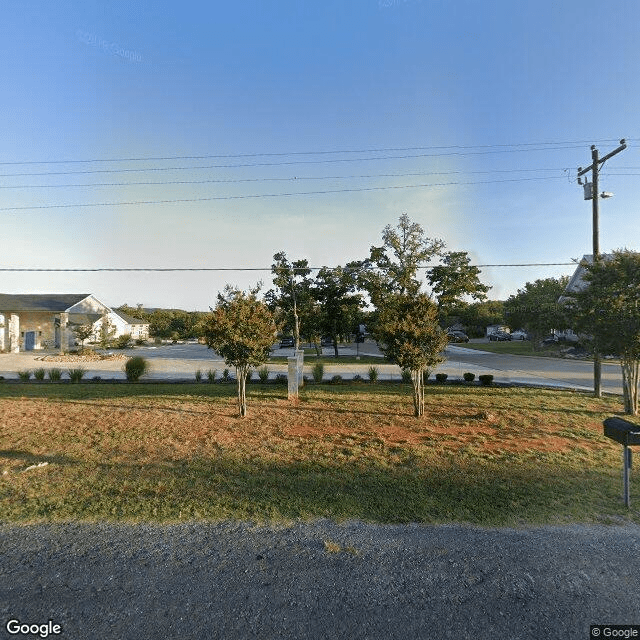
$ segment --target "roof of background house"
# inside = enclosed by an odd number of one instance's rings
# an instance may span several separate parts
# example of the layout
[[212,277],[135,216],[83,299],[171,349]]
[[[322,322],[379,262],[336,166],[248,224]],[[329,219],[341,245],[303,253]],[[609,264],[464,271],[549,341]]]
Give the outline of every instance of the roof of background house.
[[87,293],[81,294],[0,294],[0,312],[7,311],[40,311],[63,312],[91,295]]
[[141,319],[135,318],[129,315],[117,310],[113,310],[113,313],[117,315],[129,324],[149,324],[149,322]]
[[[588,254],[583,256],[582,260],[578,264],[565,289],[565,293],[573,293],[583,290],[586,284],[584,278],[586,271],[586,265],[589,265],[593,263],[593,254]],[[611,260],[613,258],[613,254],[601,254],[601,259],[605,261]]]

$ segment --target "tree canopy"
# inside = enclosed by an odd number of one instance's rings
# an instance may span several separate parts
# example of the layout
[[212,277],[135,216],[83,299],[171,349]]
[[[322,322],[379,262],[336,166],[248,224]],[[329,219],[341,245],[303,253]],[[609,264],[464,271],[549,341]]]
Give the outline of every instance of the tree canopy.
[[247,293],[228,285],[223,294],[219,294],[216,307],[204,324],[204,333],[207,345],[224,358],[225,363],[236,368],[239,413],[242,418],[247,412],[246,399],[246,379],[250,368],[259,366],[267,360],[276,335],[276,326],[272,314],[265,304],[256,298],[260,288],[256,287]]
[[592,264],[584,263],[585,272],[584,279],[586,286],[580,291],[570,294],[567,305],[573,314],[576,327],[582,332],[590,336],[597,352],[620,356],[623,378],[623,394],[626,413],[634,415],[638,414],[638,381],[640,354],[640,253],[624,250],[614,251],[611,259],[599,260]]

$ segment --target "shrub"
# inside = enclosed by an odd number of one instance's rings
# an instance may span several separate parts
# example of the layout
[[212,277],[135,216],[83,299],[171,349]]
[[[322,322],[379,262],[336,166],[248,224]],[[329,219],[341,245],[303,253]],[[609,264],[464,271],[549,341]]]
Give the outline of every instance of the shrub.
[[357,374],[353,376],[352,381],[355,382],[359,383],[364,381],[363,377],[359,374]]
[[133,343],[131,336],[128,334],[124,334],[114,339],[113,344],[114,348],[123,349],[130,348]]
[[435,376],[436,381],[439,383],[443,383],[447,380],[448,376],[448,374],[444,373],[437,373]]
[[337,374],[331,377],[331,384],[341,384],[343,381],[343,379],[341,375]]
[[54,381],[58,381],[61,379],[62,373],[60,369],[58,368],[51,368],[48,373],[49,379],[49,380]]
[[35,379],[40,381],[44,380],[45,376],[45,369],[43,368],[39,368],[34,371],[34,377]]
[[211,370],[211,369],[207,372],[207,376],[209,383],[214,383],[216,378],[217,372],[217,370]]
[[195,379],[197,383],[200,383],[202,379],[202,373],[200,369],[197,369],[195,373]]
[[324,364],[320,362],[316,362],[313,367],[312,372],[313,379],[315,383],[321,383],[323,379],[324,373]]
[[475,378],[475,374],[470,372],[465,372],[463,375],[463,379],[467,382],[472,382]]
[[423,383],[426,383],[430,376],[432,372],[426,369],[423,372]]
[[368,375],[370,382],[374,383],[378,380],[379,372],[378,368],[374,366],[370,366],[368,370]]
[[406,369],[402,370],[401,375],[402,382],[407,384],[412,382],[411,371]]
[[230,371],[227,367],[223,370],[222,377],[223,382],[227,383],[230,382],[231,378]]
[[135,341],[135,343],[137,346],[141,346],[146,344],[147,341],[146,340],[141,338],[137,338]]
[[269,375],[269,371],[267,366],[262,366],[258,371],[258,376],[261,383],[264,384],[268,381]]
[[149,364],[147,360],[140,356],[135,356],[130,358],[129,358],[125,364],[125,373],[128,381],[138,381],[141,376],[148,372]]
[[21,371],[18,371],[18,375],[20,380],[23,381],[27,381],[30,379],[31,375],[31,371],[29,370],[25,370]]
[[286,374],[279,373],[281,374],[277,374],[275,378],[275,382],[278,384],[282,384],[287,385],[288,383],[288,378]]
[[245,379],[246,383],[251,383],[254,371],[251,369],[247,369],[246,375]]
[[485,374],[478,377],[481,384],[485,386],[489,386],[492,384],[494,376],[490,374]]
[[82,379],[86,371],[83,367],[79,367],[77,368],[68,370],[69,375],[71,382],[75,383],[79,383]]

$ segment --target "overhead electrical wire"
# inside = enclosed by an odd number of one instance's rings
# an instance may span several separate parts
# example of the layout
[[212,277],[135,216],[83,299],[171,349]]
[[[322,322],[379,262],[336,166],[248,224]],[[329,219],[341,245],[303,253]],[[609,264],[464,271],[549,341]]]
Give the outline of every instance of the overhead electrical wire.
[[[100,163],[149,161],[186,160],[225,158],[273,157],[359,153],[379,153],[409,151],[467,149],[504,149],[512,147],[548,147],[552,150],[559,149],[575,148],[575,145],[616,142],[618,139],[611,139],[568,141],[557,141],[477,145],[441,145],[406,147],[392,147],[361,149],[328,150],[278,152],[263,152],[236,154],[212,154],[185,156],[175,155],[155,157],[143,157],[100,159],[96,158],[40,161],[8,161],[0,162],[0,165],[58,164],[85,163]],[[627,142],[639,140],[634,138],[626,138]],[[449,155],[447,152],[441,155]]]

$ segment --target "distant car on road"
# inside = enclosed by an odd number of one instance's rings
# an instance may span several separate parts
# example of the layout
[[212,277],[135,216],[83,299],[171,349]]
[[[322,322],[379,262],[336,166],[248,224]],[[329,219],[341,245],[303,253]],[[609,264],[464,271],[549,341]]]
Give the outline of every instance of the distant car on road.
[[295,341],[293,337],[289,336],[286,336],[281,339],[280,344],[280,348],[287,348],[294,347],[295,345]]
[[489,334],[489,341],[511,341],[512,339],[511,334],[503,331],[497,331]]
[[530,336],[526,331],[522,330],[516,330],[518,331],[514,331],[511,335],[511,339],[514,340],[530,340]]
[[462,331],[457,330],[447,331],[447,337],[450,342],[459,343],[465,343],[469,342],[469,337]]

